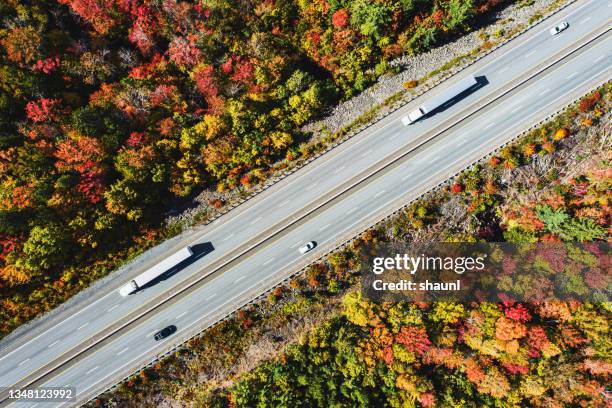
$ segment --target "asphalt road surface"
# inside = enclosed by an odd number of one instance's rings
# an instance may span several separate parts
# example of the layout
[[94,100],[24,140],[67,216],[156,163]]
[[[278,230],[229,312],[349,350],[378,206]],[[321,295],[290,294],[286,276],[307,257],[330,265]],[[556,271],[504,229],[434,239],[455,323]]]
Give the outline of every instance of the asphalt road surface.
[[[256,198],[195,233],[172,249],[192,244],[196,249],[195,260],[167,279],[124,299],[114,290],[92,300],[88,306],[63,318],[42,333],[19,343],[19,339],[4,344],[0,357],[0,386],[20,385],[36,380],[38,386],[76,386],[79,401],[86,400],[122,378],[132,369],[198,328],[212,324],[230,310],[256,296],[314,258],[328,251],[343,237],[347,238],[359,228],[370,225],[408,199],[416,197],[513,137],[528,125],[551,114],[589,89],[610,79],[612,60],[612,39],[608,31],[564,58],[564,54],[606,27],[610,28],[612,1],[599,0],[576,3],[493,53],[450,80],[397,111],[266,191]],[[408,127],[402,125],[400,118],[430,96],[470,73],[480,79],[482,86],[434,115]],[[201,281],[151,312],[136,316],[138,310],[147,310],[154,299],[161,303],[182,285],[204,277]],[[178,332],[161,342],[153,340],[153,333],[170,324],[178,326]],[[561,20],[569,21],[570,28],[556,36],[549,35],[548,29]],[[296,249],[310,240],[317,241],[317,247],[305,258]],[[136,320],[98,344],[93,344],[125,322],[127,315]],[[15,406],[58,406],[62,403],[14,403]],[[77,359],[64,366],[63,361],[77,354]],[[94,348],[78,353],[91,343]],[[130,279],[126,276],[117,287]]]

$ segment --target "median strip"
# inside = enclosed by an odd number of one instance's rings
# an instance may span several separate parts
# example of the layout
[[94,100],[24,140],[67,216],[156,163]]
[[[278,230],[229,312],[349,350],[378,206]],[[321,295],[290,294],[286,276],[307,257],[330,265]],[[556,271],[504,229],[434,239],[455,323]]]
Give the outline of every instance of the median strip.
[[[354,184],[346,183],[339,187],[347,187],[343,190],[338,192],[338,189],[331,193],[329,199],[321,203],[313,203],[314,208],[306,207],[303,211],[303,215],[297,217],[296,220],[301,220],[308,215],[319,209],[336,198],[359,185],[362,185],[365,180],[371,178],[376,175],[392,163],[396,162],[433,139],[441,133],[446,131],[484,107],[515,89],[550,67],[550,65],[533,74],[519,84],[508,89],[503,88],[496,93],[492,93],[494,96],[480,103],[474,104],[469,108],[475,108],[470,112],[468,108],[449,119],[447,122],[454,122],[446,127],[441,126],[429,132],[416,143],[412,143],[399,151],[390,158],[386,158],[383,163],[379,163],[366,170],[372,173],[363,176],[363,172],[350,180]],[[172,298],[164,298],[164,296],[160,296],[148,305],[143,306],[146,310],[138,310],[126,317],[126,322],[113,325],[108,333],[104,333],[97,338],[92,340],[91,344],[81,348],[83,353],[95,345],[115,334],[121,330],[134,323],[142,317],[156,309],[160,306],[169,302]],[[211,268],[207,274],[203,276],[198,276],[195,281],[185,283],[176,289],[175,294],[184,292],[223,267],[226,267],[245,255],[249,251],[247,250],[240,252],[240,247],[237,252],[239,252],[234,258],[219,266],[215,269]],[[32,377],[38,375],[38,377],[31,380],[26,379],[26,381],[38,381],[54,370],[76,358],[76,356],[66,356],[67,353],[41,369],[42,373],[38,372],[32,373]],[[273,227],[279,229],[270,236],[264,238],[258,243],[251,245],[255,246],[283,231],[290,226],[297,222],[293,220],[283,227],[281,222]],[[557,59],[558,60],[565,58],[584,46],[584,44]],[[261,235],[251,240],[257,242]],[[242,248],[249,247],[247,242]],[[51,369],[45,370],[45,367],[49,367]],[[62,362],[62,358],[66,360]],[[270,229],[264,232],[269,232]]]

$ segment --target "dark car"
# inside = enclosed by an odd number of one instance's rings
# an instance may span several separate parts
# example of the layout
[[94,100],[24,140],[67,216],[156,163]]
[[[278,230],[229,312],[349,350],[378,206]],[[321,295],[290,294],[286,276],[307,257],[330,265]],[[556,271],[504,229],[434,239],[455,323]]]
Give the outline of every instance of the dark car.
[[170,325],[158,332],[154,335],[154,340],[159,341],[171,335],[176,332],[177,329],[175,325]]

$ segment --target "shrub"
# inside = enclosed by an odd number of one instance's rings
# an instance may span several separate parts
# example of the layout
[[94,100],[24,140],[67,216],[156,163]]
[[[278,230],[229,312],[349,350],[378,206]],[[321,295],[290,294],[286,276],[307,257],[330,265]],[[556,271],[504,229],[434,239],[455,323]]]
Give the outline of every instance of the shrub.
[[409,80],[403,83],[403,87],[407,90],[411,89],[416,87],[419,83],[417,80]]

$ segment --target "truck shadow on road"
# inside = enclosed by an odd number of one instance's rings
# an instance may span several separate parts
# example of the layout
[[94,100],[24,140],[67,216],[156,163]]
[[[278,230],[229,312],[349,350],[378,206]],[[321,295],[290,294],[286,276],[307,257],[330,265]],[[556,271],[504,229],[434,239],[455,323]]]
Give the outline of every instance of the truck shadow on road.
[[475,76],[474,78],[477,82],[477,83],[463,92],[454,97],[455,98],[450,99],[443,104],[437,108],[427,114],[422,118],[427,118],[435,115],[446,110],[454,105],[463,99],[489,84],[488,79],[484,76]]
[[204,242],[206,243],[197,244],[190,246],[193,252],[193,255],[170,269],[148,283],[139,289],[145,289],[155,285],[160,282],[168,279],[187,267],[200,259],[206,255],[214,251],[214,247],[211,242]]

